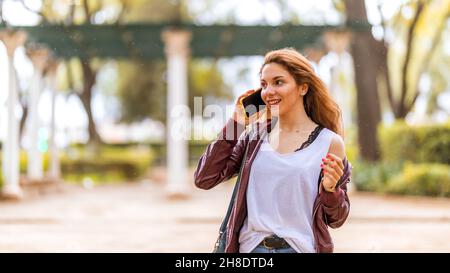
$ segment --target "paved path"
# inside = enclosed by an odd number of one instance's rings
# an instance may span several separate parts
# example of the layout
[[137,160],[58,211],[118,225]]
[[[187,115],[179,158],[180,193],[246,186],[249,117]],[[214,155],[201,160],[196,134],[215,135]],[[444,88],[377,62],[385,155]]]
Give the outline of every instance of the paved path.
[[[209,191],[192,189],[191,199],[174,201],[166,198],[163,185],[147,181],[138,183],[129,183],[85,189],[77,186],[64,186],[63,192],[50,194],[18,202],[0,202],[0,252],[210,252],[217,235],[217,231],[225,211],[232,188],[231,183],[221,185]],[[450,199],[387,197],[371,194],[353,193],[350,196],[352,203],[351,216],[342,228],[332,231],[336,246],[336,252],[450,252]]]

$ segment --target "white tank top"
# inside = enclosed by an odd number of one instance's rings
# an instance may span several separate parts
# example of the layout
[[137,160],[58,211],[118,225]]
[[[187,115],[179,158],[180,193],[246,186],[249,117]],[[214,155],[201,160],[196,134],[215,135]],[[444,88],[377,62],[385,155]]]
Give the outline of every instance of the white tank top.
[[274,150],[268,141],[268,136],[265,137],[251,167],[248,187],[246,195],[248,215],[240,232],[239,239],[241,253],[249,253],[267,236],[275,234],[283,238],[299,253],[315,252],[315,245],[312,224],[313,205],[318,192],[318,181],[321,169],[322,158],[326,157],[333,137],[335,133],[324,127],[315,139],[309,146],[291,153],[281,154]]

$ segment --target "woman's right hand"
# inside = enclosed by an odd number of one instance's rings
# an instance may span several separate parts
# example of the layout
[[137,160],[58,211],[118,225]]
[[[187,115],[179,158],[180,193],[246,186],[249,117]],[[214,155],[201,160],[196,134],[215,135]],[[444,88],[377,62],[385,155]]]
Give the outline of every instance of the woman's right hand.
[[245,109],[243,105],[241,103],[241,99],[242,99],[258,91],[252,89],[247,91],[243,94],[239,96],[235,105],[235,109],[233,115],[233,119],[239,123],[246,126],[249,124],[254,122],[260,118],[264,112],[265,112],[266,108],[260,111],[255,113],[249,117],[246,116]]

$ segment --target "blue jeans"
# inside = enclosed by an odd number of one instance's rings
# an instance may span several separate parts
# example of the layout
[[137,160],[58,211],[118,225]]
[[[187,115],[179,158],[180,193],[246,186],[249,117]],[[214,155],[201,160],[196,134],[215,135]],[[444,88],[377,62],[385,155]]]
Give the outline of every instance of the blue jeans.
[[270,249],[259,245],[249,253],[297,253],[292,247],[284,248],[274,248]]

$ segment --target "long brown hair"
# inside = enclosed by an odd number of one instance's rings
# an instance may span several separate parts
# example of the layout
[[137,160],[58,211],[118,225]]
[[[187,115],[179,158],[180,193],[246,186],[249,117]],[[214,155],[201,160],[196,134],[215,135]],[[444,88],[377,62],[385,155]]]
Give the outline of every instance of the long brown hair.
[[344,132],[342,124],[342,113],[339,106],[330,95],[325,83],[318,77],[309,61],[300,53],[293,48],[285,48],[268,52],[265,56],[264,62],[259,73],[261,75],[263,67],[270,63],[276,63],[282,65],[294,78],[298,86],[306,83],[308,86],[308,91],[303,99],[306,114],[316,123],[340,135],[344,138]]

